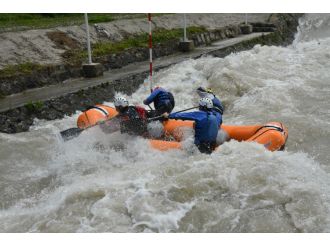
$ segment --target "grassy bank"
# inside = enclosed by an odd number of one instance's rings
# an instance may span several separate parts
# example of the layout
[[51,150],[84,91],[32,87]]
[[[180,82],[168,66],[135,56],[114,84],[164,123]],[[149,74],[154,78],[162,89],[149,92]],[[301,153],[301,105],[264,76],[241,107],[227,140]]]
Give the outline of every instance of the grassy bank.
[[25,63],[14,65],[9,65],[5,66],[1,71],[0,69],[0,78],[4,78],[9,77],[16,75],[16,76],[23,75],[28,75],[32,73],[34,71],[38,71],[42,69],[43,67],[44,66],[36,63],[27,62]]
[[[100,57],[111,54],[119,53],[125,50],[133,48],[137,48],[148,47],[148,33],[143,34],[131,36],[119,42],[102,42],[94,44],[92,48],[93,57]],[[22,64],[14,65],[8,65],[3,68],[0,72],[0,78],[23,75],[28,75],[34,72],[38,71],[50,65],[42,65],[35,63],[27,62]],[[163,29],[155,30],[153,33],[153,44],[165,43],[171,41],[178,41],[183,35],[182,28],[169,30]],[[72,65],[78,66],[87,60],[88,55],[86,49],[69,49],[63,55],[65,62]],[[188,37],[189,36],[206,31],[206,29],[202,27],[191,27],[187,28]]]
[[[118,53],[131,48],[137,48],[148,47],[148,41],[149,37],[147,32],[144,34],[136,35],[123,40],[119,42],[101,42],[93,45],[92,49],[93,57],[99,57],[104,56],[110,54]],[[152,38],[154,44],[163,43],[171,41],[177,41],[182,38],[183,34],[182,28],[172,29],[173,30],[159,29],[154,31]],[[87,59],[87,50],[70,50],[65,55],[69,62],[75,64],[79,64],[83,61]],[[204,27],[188,27],[187,30],[188,36],[207,31]]]
[[[143,47],[148,47],[149,33],[138,35],[125,39],[120,42],[115,43],[111,42],[98,43],[93,46],[93,56],[102,56],[108,54],[120,52],[126,49],[132,48]],[[153,32],[152,37],[152,42],[155,44],[159,43],[163,43],[172,40],[178,40],[183,37],[183,31],[181,27],[176,29],[169,30],[163,29],[159,29]],[[202,27],[188,27],[187,30],[188,34],[191,35],[198,33],[204,32],[207,30]],[[88,53],[84,52],[86,57]]]

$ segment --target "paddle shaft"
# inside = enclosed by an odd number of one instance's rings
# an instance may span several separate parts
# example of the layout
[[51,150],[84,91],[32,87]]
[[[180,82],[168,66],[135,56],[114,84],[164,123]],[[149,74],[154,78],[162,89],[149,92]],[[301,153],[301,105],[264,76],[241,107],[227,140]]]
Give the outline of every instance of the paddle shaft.
[[[179,113],[194,109],[198,108],[198,105],[197,107],[193,107],[186,109],[175,112],[173,114]],[[156,116],[158,117],[149,118],[148,121],[152,121],[157,120],[164,118],[163,116]]]
[[152,112],[153,110],[153,109],[150,105],[149,103],[148,106],[149,107]]

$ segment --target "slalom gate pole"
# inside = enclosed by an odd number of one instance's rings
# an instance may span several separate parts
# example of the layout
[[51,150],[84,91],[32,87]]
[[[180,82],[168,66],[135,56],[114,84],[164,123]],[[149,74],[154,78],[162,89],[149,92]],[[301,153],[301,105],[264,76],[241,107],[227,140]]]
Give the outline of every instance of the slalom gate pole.
[[85,19],[86,33],[87,38],[87,42],[88,58],[88,63],[91,64],[92,64],[91,49],[90,40],[89,27],[88,20],[88,16],[86,12],[84,15]]
[[151,19],[151,15],[149,12],[148,16],[149,26],[149,52],[150,64],[149,68],[150,67],[149,77],[150,85],[150,90],[152,93],[152,85],[153,87],[152,82],[152,26]]

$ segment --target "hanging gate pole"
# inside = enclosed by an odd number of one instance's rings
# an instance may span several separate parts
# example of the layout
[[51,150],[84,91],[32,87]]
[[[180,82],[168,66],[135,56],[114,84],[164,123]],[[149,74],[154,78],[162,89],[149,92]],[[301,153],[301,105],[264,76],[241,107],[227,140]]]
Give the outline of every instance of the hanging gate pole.
[[149,51],[150,63],[150,67],[149,65],[150,69],[149,77],[150,85],[150,90],[152,93],[152,85],[153,87],[152,82],[152,30],[151,15],[149,12],[148,16],[149,24]]

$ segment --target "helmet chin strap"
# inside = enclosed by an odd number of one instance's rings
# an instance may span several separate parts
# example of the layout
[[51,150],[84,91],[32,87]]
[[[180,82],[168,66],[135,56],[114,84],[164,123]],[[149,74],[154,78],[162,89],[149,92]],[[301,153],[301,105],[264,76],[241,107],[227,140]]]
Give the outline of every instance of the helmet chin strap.
[[117,105],[116,110],[121,113],[125,112],[128,107],[128,106],[123,107],[125,106],[118,106]]
[[206,111],[209,109],[205,106],[199,106],[199,110]]

